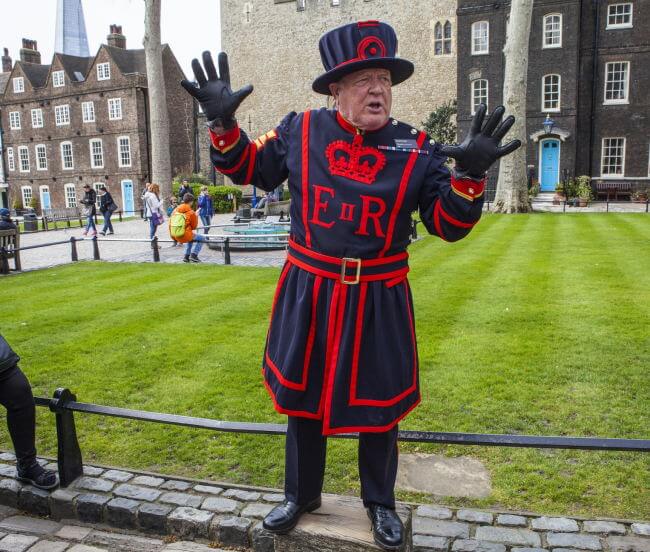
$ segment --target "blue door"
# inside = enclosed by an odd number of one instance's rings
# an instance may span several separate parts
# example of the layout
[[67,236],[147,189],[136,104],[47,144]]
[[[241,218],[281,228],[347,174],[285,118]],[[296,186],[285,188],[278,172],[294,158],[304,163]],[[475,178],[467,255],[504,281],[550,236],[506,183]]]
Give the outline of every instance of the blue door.
[[560,144],[559,140],[553,139],[547,139],[540,142],[541,154],[541,175],[540,190],[544,192],[554,191],[559,181],[559,156]]
[[133,190],[133,182],[130,180],[125,180],[121,182],[122,188],[123,212],[127,215],[133,215],[135,210]]
[[41,203],[42,209],[50,209],[51,207],[50,195],[49,188],[48,186],[42,186],[41,189]]

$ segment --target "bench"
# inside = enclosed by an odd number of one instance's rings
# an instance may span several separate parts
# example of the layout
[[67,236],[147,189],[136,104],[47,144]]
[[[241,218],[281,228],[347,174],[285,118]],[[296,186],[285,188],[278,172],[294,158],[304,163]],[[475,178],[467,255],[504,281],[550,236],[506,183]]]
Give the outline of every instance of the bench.
[[631,182],[611,182],[604,181],[595,183],[595,191],[598,199],[605,197],[607,201],[610,201],[610,196],[613,196],[615,202],[618,200],[619,196],[627,198],[629,201],[633,192]]
[[55,208],[43,209],[43,226],[45,230],[49,230],[48,225],[49,223],[53,223],[54,229],[58,229],[57,222],[66,222],[68,228],[70,225],[70,220],[79,220],[80,226],[83,226],[83,223],[80,211],[77,207],[70,207],[68,208]]
[[20,232],[16,229],[8,229],[6,230],[0,230],[0,273],[5,274],[9,274],[10,269],[8,260],[13,259],[15,267],[14,271],[21,271],[20,255],[20,251],[16,250],[20,247]]

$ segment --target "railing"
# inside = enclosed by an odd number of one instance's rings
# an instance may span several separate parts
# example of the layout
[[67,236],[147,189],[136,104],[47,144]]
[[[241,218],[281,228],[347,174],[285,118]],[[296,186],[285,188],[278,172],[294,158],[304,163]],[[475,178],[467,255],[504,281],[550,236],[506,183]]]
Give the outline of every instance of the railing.
[[[51,399],[39,397],[34,398],[36,406],[48,407],[55,414],[58,446],[57,457],[61,487],[66,487],[83,473],[83,463],[74,420],[74,412],[92,414],[172,425],[217,431],[249,434],[286,435],[287,425],[281,424],[222,421],[211,419],[153,412],[77,402],[75,395],[65,388],[58,388]],[[588,437],[538,436],[530,435],[482,434],[458,433],[399,430],[398,440],[406,442],[417,442],[433,444],[446,444],[513,447],[645,452],[650,452],[650,439],[631,439]],[[357,438],[359,434],[349,433],[332,435],[331,437],[351,439]]]

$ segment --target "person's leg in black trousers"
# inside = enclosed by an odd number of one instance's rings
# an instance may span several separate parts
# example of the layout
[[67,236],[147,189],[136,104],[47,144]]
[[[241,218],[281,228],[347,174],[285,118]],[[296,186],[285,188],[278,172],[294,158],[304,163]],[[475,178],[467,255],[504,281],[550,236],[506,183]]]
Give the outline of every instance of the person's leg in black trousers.
[[295,527],[301,515],[306,512],[310,512],[320,507],[325,467],[327,438],[322,435],[322,421],[296,417],[289,417],[285,448],[285,502],[273,509],[264,519],[264,526],[267,530],[277,533],[285,533]]
[[395,502],[394,489],[398,464],[398,452],[397,441],[398,429],[397,426],[387,432],[375,433],[359,433],[359,450],[358,457],[362,499],[372,523],[373,534],[376,544],[385,549],[396,549],[402,546],[404,534],[404,528],[400,519],[395,512]]
[[17,468],[18,478],[42,488],[53,488],[58,484],[55,472],[43,468],[36,462],[35,433],[35,406],[30,385],[26,377],[16,365],[0,375],[0,403],[7,408],[7,423],[17,459]]

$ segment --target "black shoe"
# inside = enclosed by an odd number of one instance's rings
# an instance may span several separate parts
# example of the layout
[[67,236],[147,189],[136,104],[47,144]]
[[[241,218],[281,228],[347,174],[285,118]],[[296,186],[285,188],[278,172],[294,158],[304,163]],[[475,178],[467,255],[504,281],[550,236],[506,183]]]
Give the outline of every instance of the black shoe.
[[190,257],[189,255],[185,255],[183,259],[183,262],[188,263],[190,262]]
[[322,505],[320,497],[304,505],[299,505],[291,501],[285,500],[282,504],[275,507],[263,520],[263,527],[270,532],[278,534],[285,534],[296,526],[302,514],[316,510]]
[[106,234],[106,232],[102,231],[100,231],[99,234],[102,234],[100,235],[105,236]]
[[401,520],[395,511],[384,506],[371,504],[368,508],[367,512],[372,524],[372,530],[375,543],[384,550],[395,550],[401,548],[403,544],[404,527]]
[[29,483],[36,487],[47,490],[57,487],[59,483],[56,472],[50,470],[46,470],[36,462],[26,469],[17,468],[17,479],[24,482]]
[[190,261],[194,263],[199,263],[202,261],[198,258],[197,254],[193,253],[190,256]]

